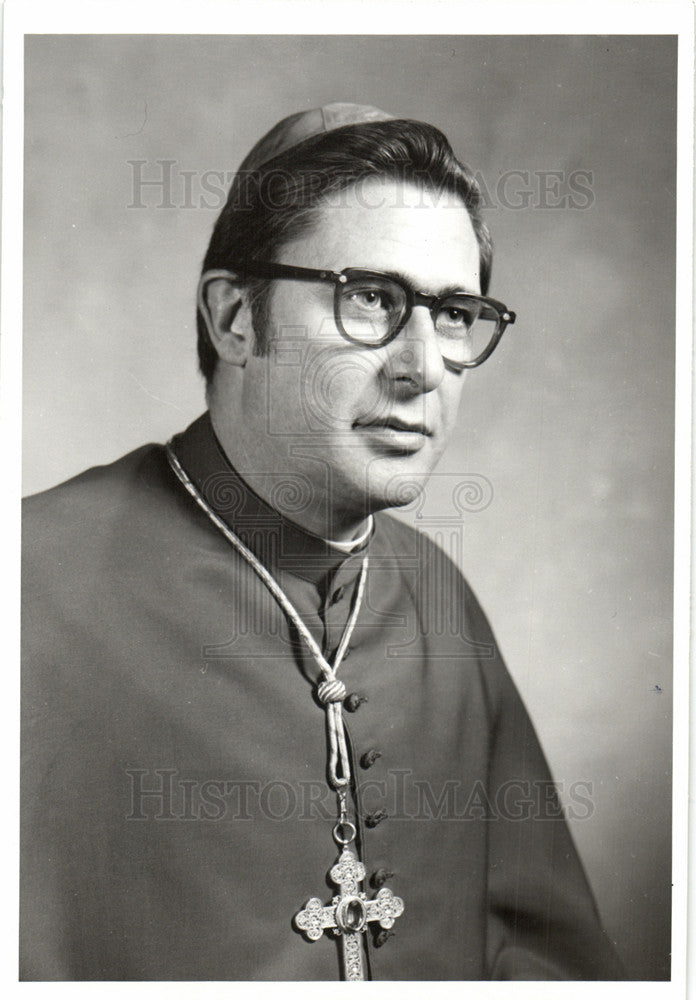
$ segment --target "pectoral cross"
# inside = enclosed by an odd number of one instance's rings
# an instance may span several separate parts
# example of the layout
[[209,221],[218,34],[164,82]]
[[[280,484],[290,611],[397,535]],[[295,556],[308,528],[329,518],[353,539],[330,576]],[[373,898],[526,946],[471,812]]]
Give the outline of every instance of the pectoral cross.
[[329,876],[331,881],[339,887],[339,895],[334,897],[330,905],[324,906],[319,898],[311,898],[306,905],[295,917],[295,924],[310,941],[317,941],[326,929],[334,929],[341,941],[344,977],[347,981],[365,979],[361,934],[365,932],[368,923],[377,922],[383,929],[391,928],[404,909],[403,901],[387,888],[381,888],[374,899],[368,900],[365,893],[359,890],[359,884],[365,877],[365,868],[348,846],[344,846],[337,863],[330,869]]

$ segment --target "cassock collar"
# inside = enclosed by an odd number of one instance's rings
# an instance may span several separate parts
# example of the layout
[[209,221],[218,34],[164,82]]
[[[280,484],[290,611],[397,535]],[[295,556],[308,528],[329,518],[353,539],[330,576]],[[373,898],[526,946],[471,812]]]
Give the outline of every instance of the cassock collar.
[[[347,555],[333,547],[323,539],[305,530],[279,513],[254,492],[230,464],[214,431],[208,411],[173,439],[172,447],[187,474],[212,508],[275,576],[284,570],[311,582],[318,588],[340,568],[343,581],[358,573],[369,541],[361,548]],[[283,474],[278,474],[277,488],[283,488]]]

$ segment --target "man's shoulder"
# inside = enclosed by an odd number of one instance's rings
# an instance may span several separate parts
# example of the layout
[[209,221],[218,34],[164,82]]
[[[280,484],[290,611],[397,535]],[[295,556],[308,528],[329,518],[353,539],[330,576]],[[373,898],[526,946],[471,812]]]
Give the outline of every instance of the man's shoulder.
[[109,464],[92,467],[56,486],[23,499],[22,515],[25,568],[35,554],[40,560],[54,553],[81,552],[85,555],[108,536],[115,545],[118,537],[125,534],[136,536],[140,527],[157,518],[170,500],[172,478],[163,445],[146,444]]
[[403,520],[386,511],[375,515],[376,533],[383,541],[384,546],[388,548],[399,561],[413,563],[422,571],[442,571],[446,573],[452,584],[462,588],[469,593],[471,589],[461,570],[453,558],[434,540],[424,531],[410,525]]
[[438,601],[445,607],[459,606],[465,608],[467,617],[476,623],[476,627],[487,635],[492,635],[490,626],[473,589],[456,560],[439,544],[424,531],[418,529],[389,513],[383,512],[375,515],[376,535],[382,543],[378,546],[379,558],[392,559],[403,575],[412,580],[414,595],[418,603]]
[[[399,518],[384,512],[375,516],[377,537],[382,542],[378,547],[378,558],[393,559],[393,566],[397,566],[424,622],[432,622],[431,641],[465,650],[467,662],[476,662],[481,669],[484,682],[494,702],[499,702],[502,693],[512,689],[512,684],[493,630],[476,594],[455,559],[423,531],[409,525]],[[442,630],[443,621],[449,622],[449,628]]]
[[152,443],[142,445],[114,460],[103,465],[95,465],[45,490],[25,496],[22,503],[26,510],[40,510],[47,507],[86,498],[102,489],[110,489],[119,483],[126,483],[136,475],[143,465],[149,464],[164,452],[163,445]]

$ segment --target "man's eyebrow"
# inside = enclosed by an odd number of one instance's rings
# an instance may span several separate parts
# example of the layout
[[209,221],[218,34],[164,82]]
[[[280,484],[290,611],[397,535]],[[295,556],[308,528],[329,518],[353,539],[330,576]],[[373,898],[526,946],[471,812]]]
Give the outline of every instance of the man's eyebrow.
[[414,281],[407,275],[399,271],[394,271],[390,270],[383,273],[391,277],[415,291],[420,292],[442,298],[452,294],[464,292],[468,294],[477,295],[481,293],[471,288],[467,288],[465,284],[457,284],[444,286],[436,291],[427,291],[418,287],[418,283]]

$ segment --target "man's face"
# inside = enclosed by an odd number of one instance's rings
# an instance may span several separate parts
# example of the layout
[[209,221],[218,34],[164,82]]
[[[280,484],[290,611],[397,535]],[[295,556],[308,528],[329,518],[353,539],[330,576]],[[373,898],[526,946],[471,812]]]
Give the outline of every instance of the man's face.
[[[445,368],[428,309],[417,305],[407,323],[392,342],[380,348],[365,348],[346,341],[338,332],[333,313],[333,284],[280,280],[273,285],[269,309],[271,346],[269,356],[249,358],[243,381],[243,408],[246,440],[253,440],[264,471],[299,473],[328,501],[334,520],[411,502],[436,464],[455,425],[464,376]],[[321,208],[311,233],[286,245],[279,258],[282,263],[320,269],[367,268],[402,276],[418,291],[435,294],[454,287],[479,294],[479,248],[467,210],[457,199],[386,179],[373,179],[340,193]]]

